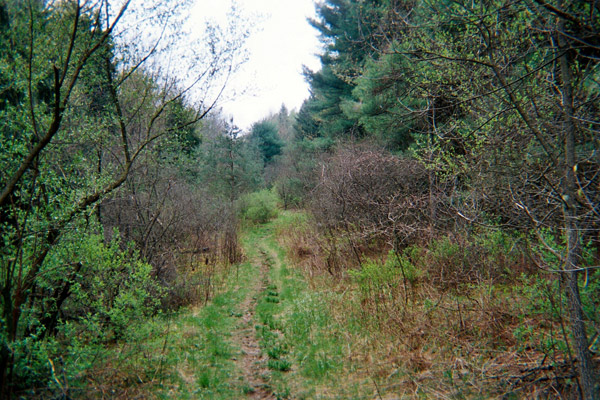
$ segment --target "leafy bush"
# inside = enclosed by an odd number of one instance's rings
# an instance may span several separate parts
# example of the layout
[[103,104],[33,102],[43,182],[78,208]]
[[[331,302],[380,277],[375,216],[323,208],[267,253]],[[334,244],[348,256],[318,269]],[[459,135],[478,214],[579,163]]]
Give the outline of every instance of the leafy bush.
[[241,218],[246,221],[262,224],[267,222],[278,215],[278,198],[275,192],[264,189],[260,191],[248,194],[242,197],[239,204]]
[[75,385],[84,376],[87,370],[104,357],[106,345],[118,339],[129,340],[145,317],[155,312],[163,292],[152,276],[152,267],[141,259],[140,255],[130,247],[121,243],[119,233],[115,232],[111,241],[106,244],[101,234],[70,234],[48,255],[44,273],[40,278],[37,290],[45,295],[46,301],[32,304],[23,310],[24,327],[19,340],[15,341],[11,349],[15,357],[14,374],[19,385],[15,389],[38,387],[47,387],[51,390],[58,377]]
[[[545,326],[555,326],[554,330],[535,329],[525,323],[521,324],[513,333],[520,342],[527,343],[536,343],[539,350],[549,355],[558,349],[565,354],[568,349],[565,334],[571,328],[563,323],[567,316],[565,312],[568,308],[568,301],[565,296],[561,296],[560,280],[558,275],[535,275],[531,276],[521,275],[520,280],[520,285],[515,286],[515,292],[526,300],[523,315],[519,316],[524,320],[530,318],[534,320],[541,320]],[[600,272],[596,271],[588,274],[585,280],[581,280],[579,288],[589,337],[594,337],[600,325]],[[591,343],[590,348],[595,351],[600,347],[597,340]],[[567,330],[557,329],[562,326]]]
[[73,286],[71,299],[64,312],[82,321],[98,320],[103,331],[109,338],[111,333],[119,337],[132,323],[152,313],[158,305],[161,297],[161,290],[152,277],[152,267],[141,260],[139,253],[129,246],[123,246],[120,241],[118,231],[113,235],[113,239],[107,246],[103,243],[102,238],[96,235],[88,237],[83,243],[84,247],[84,252],[81,256],[83,266],[78,280]]

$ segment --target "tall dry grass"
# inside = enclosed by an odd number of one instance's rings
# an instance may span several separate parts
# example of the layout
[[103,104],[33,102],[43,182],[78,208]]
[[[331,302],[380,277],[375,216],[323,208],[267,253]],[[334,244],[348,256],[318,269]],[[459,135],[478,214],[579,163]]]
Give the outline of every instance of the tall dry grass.
[[[349,379],[374,379],[378,384],[381,398],[400,396],[436,398],[570,398],[577,395],[574,371],[564,341],[562,318],[536,311],[531,307],[532,299],[545,294],[533,292],[527,283],[543,278],[531,264],[525,254],[510,243],[508,237],[481,235],[477,237],[459,236],[442,236],[419,246],[405,249],[400,255],[401,261],[390,259],[397,256],[386,247],[377,248],[373,243],[350,243],[342,237],[334,239],[318,230],[310,218],[304,216],[301,223],[291,224],[279,232],[280,240],[287,250],[291,264],[301,269],[312,288],[324,294],[333,317],[342,326],[347,327],[345,334],[351,350],[348,360]],[[352,246],[366,250],[360,254],[361,263],[357,262]]]

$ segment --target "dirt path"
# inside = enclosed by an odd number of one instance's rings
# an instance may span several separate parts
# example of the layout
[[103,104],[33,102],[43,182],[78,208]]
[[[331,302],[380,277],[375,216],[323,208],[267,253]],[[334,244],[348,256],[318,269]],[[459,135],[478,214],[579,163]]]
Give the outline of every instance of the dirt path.
[[239,370],[242,371],[244,380],[248,386],[245,389],[247,398],[254,399],[277,399],[271,391],[268,383],[269,377],[269,371],[266,366],[267,357],[262,354],[259,343],[256,337],[254,316],[258,297],[260,293],[266,289],[267,281],[267,276],[270,267],[267,261],[266,254],[261,248],[259,257],[252,262],[260,266],[260,273],[254,279],[246,297],[240,305],[241,320],[233,333],[232,338],[233,343],[241,349],[241,355],[236,361]]

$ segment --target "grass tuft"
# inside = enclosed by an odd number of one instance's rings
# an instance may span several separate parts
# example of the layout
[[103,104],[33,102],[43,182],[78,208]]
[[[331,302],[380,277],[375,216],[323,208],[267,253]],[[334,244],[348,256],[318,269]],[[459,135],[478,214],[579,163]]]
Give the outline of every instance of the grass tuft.
[[291,364],[289,361],[281,359],[272,359],[268,360],[267,365],[269,369],[284,372],[289,371],[291,368]]

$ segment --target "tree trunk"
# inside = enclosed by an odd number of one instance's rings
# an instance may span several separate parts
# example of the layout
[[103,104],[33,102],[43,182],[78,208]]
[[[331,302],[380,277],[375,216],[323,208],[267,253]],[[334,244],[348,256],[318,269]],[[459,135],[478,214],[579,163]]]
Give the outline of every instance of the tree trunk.
[[564,128],[565,178],[563,199],[564,203],[564,225],[566,237],[567,251],[563,276],[568,304],[569,316],[573,338],[573,342],[578,360],[578,376],[583,398],[587,400],[598,399],[598,390],[594,367],[588,347],[588,340],[585,327],[583,309],[578,284],[578,278],[581,260],[581,241],[578,214],[578,205],[576,199],[577,183],[575,173],[577,162],[575,145],[576,141],[576,127],[573,121],[573,105],[572,82],[568,49],[561,32],[563,23],[560,23],[557,37],[558,49],[562,54],[560,58],[560,66]]

